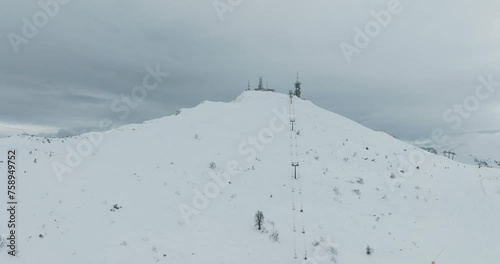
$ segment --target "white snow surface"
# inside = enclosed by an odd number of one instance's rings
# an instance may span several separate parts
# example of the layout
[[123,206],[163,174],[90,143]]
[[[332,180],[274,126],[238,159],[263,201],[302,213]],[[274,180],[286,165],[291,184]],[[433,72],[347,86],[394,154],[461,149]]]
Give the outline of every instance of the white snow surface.
[[[183,109],[180,114],[104,132],[102,143],[91,149],[91,153],[59,181],[53,168],[54,161],[66,165],[67,146],[76,150],[91,134],[62,139],[50,139],[22,136],[0,139],[0,160],[5,161],[7,149],[14,148],[18,150],[18,257],[8,256],[6,247],[0,248],[0,263],[17,264],[48,263],[100,263],[245,264],[271,264],[302,263],[307,250],[309,263],[382,264],[415,264],[430,263],[439,255],[436,263],[470,263],[497,264],[500,258],[500,170],[462,164],[440,156],[427,154],[417,167],[412,161],[422,153],[419,148],[400,141],[384,133],[373,131],[345,118],[317,107],[311,102],[295,98],[291,113],[289,96],[277,93],[247,91],[231,103],[205,102],[192,109]],[[219,190],[206,207],[186,220],[179,209],[180,204],[193,207],[194,190],[204,191],[205,186],[214,182],[210,175],[227,176],[225,166],[232,161],[239,163],[238,174],[230,177],[231,184]],[[280,241],[275,242],[254,227],[254,216],[258,209],[264,213],[266,230],[272,230],[271,220],[279,233]],[[6,208],[6,167],[4,162],[1,166],[0,207]],[[256,158],[250,160],[249,141],[252,136],[260,140]],[[3,208],[0,212],[0,233],[6,235],[7,213]],[[292,161],[299,161],[300,180],[292,179]],[[294,132],[290,131],[289,116],[296,119]],[[281,132],[268,133],[270,128],[283,127]],[[285,111],[285,116],[280,120],[275,113]],[[367,245],[374,249],[371,255],[366,254]],[[211,161],[218,166],[214,169],[208,167]],[[291,210],[294,199],[296,210]],[[293,232],[294,221],[298,232]],[[294,259],[294,249],[299,259]]]

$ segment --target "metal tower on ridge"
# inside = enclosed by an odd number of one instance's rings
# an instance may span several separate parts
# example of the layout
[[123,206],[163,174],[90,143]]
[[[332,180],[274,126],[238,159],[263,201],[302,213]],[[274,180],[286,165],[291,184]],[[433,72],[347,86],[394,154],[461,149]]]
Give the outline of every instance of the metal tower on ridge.
[[264,90],[263,82],[263,78],[261,77],[259,77],[259,84],[257,90]]
[[297,71],[297,80],[295,84],[295,93],[294,93],[296,96],[300,98],[301,96],[301,82],[299,80],[299,74]]
[[268,84],[267,82],[267,87],[265,88],[263,84],[263,78],[261,77],[259,77],[259,84],[257,88],[254,90],[259,91],[269,91],[274,92],[274,89],[270,89]]

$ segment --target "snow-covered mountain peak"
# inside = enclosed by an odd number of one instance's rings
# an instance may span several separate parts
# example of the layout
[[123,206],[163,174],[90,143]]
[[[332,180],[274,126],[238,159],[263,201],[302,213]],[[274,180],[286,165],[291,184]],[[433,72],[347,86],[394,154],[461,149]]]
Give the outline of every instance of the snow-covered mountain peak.
[[[430,263],[442,251],[436,263],[496,263],[500,256],[496,246],[500,232],[500,171],[493,169],[480,169],[431,154],[383,133],[373,131],[350,120],[316,106],[311,102],[294,97],[292,105],[288,95],[268,92],[246,91],[231,103],[205,102],[194,108],[181,110],[175,115],[119,128],[103,133],[93,133],[65,139],[14,137],[0,140],[0,154],[16,147],[19,160],[19,257],[7,256],[5,245],[0,251],[0,263],[163,263],[303,263],[306,256],[308,263]],[[262,232],[254,227],[254,214],[261,210],[265,218]],[[7,189],[3,180],[0,187],[2,193]],[[0,222],[6,222],[6,215],[0,215]],[[0,203],[7,204],[3,194]]]

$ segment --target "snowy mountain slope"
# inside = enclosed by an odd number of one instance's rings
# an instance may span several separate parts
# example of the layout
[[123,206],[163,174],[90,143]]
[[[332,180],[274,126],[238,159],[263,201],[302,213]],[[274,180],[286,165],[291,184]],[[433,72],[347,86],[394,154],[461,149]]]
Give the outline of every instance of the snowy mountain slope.
[[[500,234],[500,171],[461,164],[439,156],[423,155],[419,148],[399,141],[386,134],[373,131],[342,117],[324,110],[307,101],[295,99],[292,108],[287,95],[261,92],[245,92],[231,104],[206,102],[192,109],[183,109],[178,115],[150,121],[140,125],[130,125],[104,133],[102,143],[91,149],[91,154],[59,179],[53,169],[54,162],[65,165],[68,145],[74,149],[92,135],[50,140],[20,136],[0,140],[0,153],[6,153],[8,148],[17,148],[19,161],[19,255],[13,258],[7,255],[5,247],[0,250],[0,263],[274,263],[293,263],[295,248],[299,259],[295,263],[303,263],[304,253],[308,252],[308,263],[429,263],[444,249],[436,263],[497,263],[500,255],[496,247]],[[256,231],[253,217],[257,210],[263,211],[266,220],[271,220],[280,237],[279,243],[269,239],[269,234]],[[218,185],[219,192],[211,198],[199,198],[209,185],[214,187],[213,172],[220,181],[229,175],[228,164],[239,164],[226,187]],[[300,162],[298,181],[291,178],[291,160]],[[5,205],[5,181],[0,181],[0,204]],[[180,208],[189,208],[198,211],[185,219]],[[289,116],[296,119],[294,131],[290,132]],[[192,201],[209,205],[196,208]],[[374,249],[371,255],[366,254],[367,245]],[[6,215],[1,213],[0,222],[6,222]],[[271,231],[272,225],[266,221],[266,228]],[[217,168],[208,168],[213,161]],[[414,157],[424,158],[414,163]],[[3,175],[6,167],[0,164]],[[298,232],[293,232],[294,222]]]

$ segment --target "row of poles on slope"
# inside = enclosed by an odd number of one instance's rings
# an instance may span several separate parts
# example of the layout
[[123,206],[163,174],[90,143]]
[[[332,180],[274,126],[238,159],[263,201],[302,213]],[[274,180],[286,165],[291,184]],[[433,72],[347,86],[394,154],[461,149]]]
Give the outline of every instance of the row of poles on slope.
[[[304,261],[308,260],[306,237],[306,226],[304,218],[303,193],[300,170],[298,146],[298,137],[299,133],[297,127],[297,122],[295,112],[294,98],[292,94],[290,97],[289,109],[290,127],[290,145],[291,167],[292,165],[291,176],[292,208],[292,216],[294,244],[294,256],[293,254],[294,263],[296,264],[299,258],[297,253],[298,243],[300,243],[300,238],[302,238],[303,243]],[[299,220],[301,220],[302,229],[297,229]],[[445,249],[443,249],[436,258],[437,259]],[[436,264],[435,259],[431,264]]]
[[291,175],[292,209],[292,219],[294,243],[294,256],[293,254],[294,263],[296,263],[299,258],[298,253],[298,245],[302,239],[303,244],[304,260],[307,260],[306,227],[304,216],[303,194],[303,190],[301,182],[300,167],[298,149],[298,141],[297,137],[298,135],[297,122],[295,112],[294,98],[291,95],[289,107],[290,127],[290,141],[291,171]]

